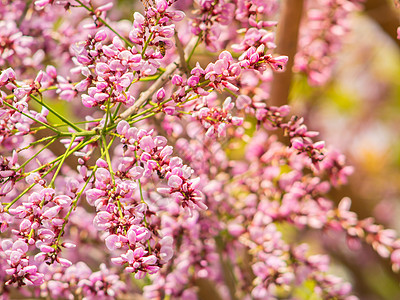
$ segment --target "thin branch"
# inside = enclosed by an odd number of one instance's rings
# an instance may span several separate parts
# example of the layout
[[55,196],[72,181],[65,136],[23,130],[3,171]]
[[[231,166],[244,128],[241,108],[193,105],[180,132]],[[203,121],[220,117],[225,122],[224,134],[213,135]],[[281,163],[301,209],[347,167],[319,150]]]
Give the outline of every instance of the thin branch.
[[274,73],[269,102],[272,105],[280,106],[288,103],[288,99],[292,78],[292,68],[294,63],[294,59],[297,49],[299,30],[302,13],[304,4],[304,0],[283,0],[282,9],[277,31],[277,37],[276,41],[277,47],[276,52],[282,55],[286,55],[290,58],[287,63],[285,71]]
[[183,46],[178,36],[177,31],[174,32],[175,43],[180,59],[180,65],[181,71],[185,73],[185,74],[189,74],[189,69],[187,63],[185,59],[185,52],[183,48]]

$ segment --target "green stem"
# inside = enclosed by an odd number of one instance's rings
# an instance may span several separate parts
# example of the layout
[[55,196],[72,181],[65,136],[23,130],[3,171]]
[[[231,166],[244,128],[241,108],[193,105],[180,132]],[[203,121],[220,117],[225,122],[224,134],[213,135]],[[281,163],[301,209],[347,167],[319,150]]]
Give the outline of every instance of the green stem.
[[20,194],[9,203],[8,203],[6,207],[5,205],[4,211],[7,212],[8,212],[9,208],[16,202],[31,189],[37,184],[35,183],[33,183]]
[[[43,88],[39,89],[39,93],[42,93],[46,91],[54,90],[58,89],[58,86],[49,86],[51,87]],[[14,98],[15,96],[14,94],[10,94],[5,97],[6,100]],[[78,82],[74,83],[72,83],[72,85],[76,85]]]
[[130,120],[136,119],[136,118],[146,114],[147,113],[152,112],[155,108],[160,107],[162,106],[160,105],[161,106],[157,105],[157,107],[151,107],[141,112],[134,115],[127,119],[127,121],[132,121]]
[[80,128],[70,121],[68,120],[48,105],[46,104],[41,100],[35,96],[34,95],[30,95],[30,97],[36,101],[36,102],[45,107],[56,116],[61,120],[67,124],[71,127],[75,129],[76,131],[81,132],[84,130]]
[[[107,103],[106,113],[106,117],[104,125],[102,131],[102,136],[104,135],[106,127],[107,127],[108,123],[109,116],[110,112],[110,98],[108,98]],[[112,93],[112,89],[111,88],[111,92],[110,94]]]
[[113,114],[112,118],[115,122],[115,118],[116,119],[120,108],[122,104],[120,103],[119,102]]
[[[103,135],[101,136],[102,140],[104,149],[103,152],[103,157],[105,153],[107,164],[108,164],[114,188],[115,188],[115,180],[114,173],[112,169],[110,156],[109,153],[109,149],[113,142],[115,138],[115,136],[112,137],[112,139],[108,145],[107,146],[105,135]],[[119,199],[116,200],[119,213],[121,218],[123,218],[123,212],[121,203]]]
[[[4,211],[7,212],[8,212],[9,208],[15,203],[23,196],[34,187],[37,183],[35,183],[37,182],[33,183],[27,188],[19,195],[15,198],[9,203],[5,206]],[[54,165],[46,172],[40,177],[43,178],[49,174],[56,166],[57,165]]]
[[133,124],[145,119],[146,119],[153,116],[157,114],[157,112],[153,112],[139,119],[135,119],[135,120],[127,122],[130,124]]
[[26,16],[31,4],[32,0],[27,0],[22,14],[17,23],[17,28],[21,28],[20,27]]
[[[79,200],[88,184],[98,168],[98,167],[99,166],[95,165],[89,177],[82,188],[76,195],[76,197],[71,204],[71,207],[68,212],[64,218],[64,222],[60,231],[59,235],[58,235],[56,244],[59,244],[59,240],[60,240],[64,232],[66,224],[68,223],[69,217],[72,212],[76,207]],[[106,149],[110,148],[114,140],[113,138],[107,146]],[[101,156],[102,159],[104,156],[104,152]]]
[[60,243],[59,242],[61,238],[65,231],[64,232],[66,224],[68,223],[69,217],[72,212],[76,207],[78,202],[89,182],[95,173],[98,167],[97,168],[97,164],[92,171],[91,175],[89,177],[86,181],[84,185],[80,191],[76,194],[76,197],[71,204],[71,206],[68,212],[64,218],[64,222],[61,229],[59,234],[57,238],[56,245]]
[[[58,137],[59,136],[54,136],[50,137],[47,137],[53,139],[38,151],[31,157],[20,166],[17,170],[17,171],[22,169],[31,161],[36,157],[44,150],[50,146],[51,144],[55,142]],[[31,145],[35,143],[33,143],[28,147],[33,146]],[[36,142],[40,142],[42,140],[40,140]],[[43,139],[42,139],[43,141],[45,140]]]
[[[126,119],[130,124],[135,123],[136,121],[131,123],[131,121],[142,115],[147,114],[145,113],[151,112],[156,109],[158,109],[168,102],[172,101],[172,98],[169,98],[158,104],[157,106],[151,107]],[[200,87],[206,85],[210,83],[210,80],[207,80],[203,82],[198,84],[196,87]],[[116,124],[114,124],[107,128],[106,133],[108,133],[112,130],[118,125]],[[185,92],[188,93],[194,89],[195,88],[190,88]],[[141,118],[140,120],[147,118],[146,116],[145,118]],[[154,112],[155,115],[158,112]]]
[[193,55],[195,51],[195,50],[200,43],[201,41],[202,35],[200,34],[197,40],[195,45],[188,56],[188,58],[186,60],[186,64],[189,65],[190,60]]
[[4,101],[3,103],[7,106],[14,110],[31,119],[36,122],[53,131],[57,133],[60,133],[60,131],[52,126],[42,122],[27,114],[21,111],[12,105]]
[[160,72],[162,73],[155,75],[142,78],[141,77],[138,81],[146,82],[147,81],[153,81],[158,79],[164,72]]
[[[114,173],[112,169],[110,156],[109,153],[107,144],[106,139],[104,134],[101,135],[101,136],[103,144],[105,154],[107,163],[108,163],[108,167],[109,167],[112,180],[113,185],[115,185],[115,180]],[[114,137],[113,136],[112,141],[116,138]]]
[[151,38],[152,38],[152,37],[154,33],[155,32],[152,32],[149,37],[145,42],[145,44],[142,50],[142,58],[144,58],[146,49],[147,49],[149,43]]
[[[75,125],[85,124],[93,122],[99,122],[103,119],[98,118],[100,119],[95,119],[86,121],[74,122]],[[62,123],[64,124],[54,124],[50,125],[53,126],[55,128],[69,126],[69,125]],[[46,129],[43,126],[41,127],[35,127],[31,128],[32,131],[36,131]],[[67,133],[71,135],[73,134],[71,133]]]
[[223,88],[225,89],[223,90],[227,92],[236,98],[240,95],[235,94],[233,91],[232,91],[227,88]]
[[54,183],[57,176],[61,169],[62,165],[63,165],[65,160],[67,156],[69,156],[68,152],[69,152],[75,140],[76,136],[72,136],[70,143],[67,149],[62,157],[61,161],[59,162],[58,167],[49,185],[50,187],[54,188]]
[[[152,39],[153,35],[154,35],[154,31],[152,32],[151,32],[147,40],[146,40],[142,50],[142,58],[144,58],[146,49],[147,49],[148,45]],[[156,25],[158,24],[159,20],[158,18],[156,21]]]
[[[148,204],[145,202],[143,194],[142,187],[140,179],[137,179],[138,183],[139,190],[140,194],[141,202],[145,204],[147,207],[148,209]],[[147,223],[145,212],[143,215],[143,220],[146,228],[148,228],[148,221]],[[139,165],[139,163],[136,150],[134,151],[136,162],[136,164]],[[148,240],[148,249],[150,254],[152,253],[151,249],[150,240]]]
[[[68,153],[68,155],[72,154],[72,153],[81,149],[85,146],[98,140],[100,138],[97,136],[95,137],[94,137],[88,141],[85,142],[84,140],[82,141]],[[28,175],[32,173],[37,172],[49,166],[50,165],[55,163],[62,159],[62,156],[60,156],[58,157],[52,161],[43,165],[38,168],[27,173],[24,175]]]
[[23,150],[25,150],[31,148],[31,147],[36,145],[37,144],[44,142],[48,140],[57,138],[60,136],[58,135],[54,135],[52,136],[48,136],[35,141],[26,146],[27,147],[17,149],[16,151],[19,152]]

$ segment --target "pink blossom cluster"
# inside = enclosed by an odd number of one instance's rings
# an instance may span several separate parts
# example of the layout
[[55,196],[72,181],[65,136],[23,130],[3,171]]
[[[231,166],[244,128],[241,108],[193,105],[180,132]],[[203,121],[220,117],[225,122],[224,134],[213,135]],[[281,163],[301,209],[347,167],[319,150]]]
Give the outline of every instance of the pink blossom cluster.
[[327,82],[331,77],[333,67],[336,59],[335,54],[341,49],[343,37],[350,31],[350,17],[352,13],[360,10],[362,6],[363,0],[340,1],[334,0],[315,0],[311,1],[307,1],[306,15],[301,26],[299,42],[299,51],[296,55],[295,60],[295,70],[306,73],[308,77],[308,81],[313,85],[321,85]]
[[183,164],[182,158],[176,157],[171,157],[173,151],[173,147],[167,145],[167,139],[161,136],[152,137],[152,131],[140,130],[134,127],[130,127],[126,121],[121,121],[117,127],[117,131],[122,137],[121,142],[127,146],[127,150],[124,154],[124,159],[118,168],[122,175],[138,180],[148,178],[153,174],[157,174],[158,177],[166,180],[168,187],[161,187],[157,189],[160,193],[171,195],[183,208],[194,209],[205,209],[207,208],[202,201],[202,193],[198,189],[200,178],[190,179],[194,171],[188,166]]
[[121,281],[119,276],[114,273],[103,264],[100,265],[100,271],[93,272],[84,262],[79,262],[65,269],[61,269],[56,267],[50,266],[45,267],[46,281],[42,286],[41,284],[39,295],[42,297],[50,297],[54,299],[68,299],[77,295],[79,295],[89,299],[96,297],[103,299],[114,299],[123,294],[127,287],[125,283]]
[[230,97],[229,97],[224,101],[222,110],[213,108],[209,109],[208,107],[202,107],[191,115],[195,118],[198,119],[207,130],[205,135],[212,138],[215,134],[219,137],[226,135],[226,127],[230,125],[234,125],[238,126],[242,125],[243,119],[236,117],[232,117],[228,111],[231,110],[234,106]]
[[209,50],[213,51],[217,50],[216,45],[218,45],[218,39],[221,33],[223,25],[228,25],[231,23],[234,16],[235,5],[227,1],[218,1],[202,0],[197,2],[198,6],[194,12],[195,16],[192,22],[192,28],[191,30],[194,35],[204,35],[204,40],[206,45]]
[[[31,127],[36,121],[41,122],[46,122],[46,118],[48,114],[48,110],[44,107],[40,112],[30,109],[28,103],[30,99],[24,96],[20,97],[16,95],[9,99],[3,94],[4,98],[0,100],[3,106],[0,110],[0,131],[1,133],[0,142],[2,146],[9,150],[15,149],[21,144],[23,137],[31,133]],[[9,77],[6,82],[5,86],[13,85],[11,78]],[[16,93],[20,92],[20,88],[14,88]],[[7,69],[1,73],[1,75],[6,74]]]
[[24,64],[29,65],[29,61],[35,53],[33,51],[36,47],[36,42],[34,38],[24,33],[19,26],[18,19],[21,18],[21,14],[23,10],[24,5],[23,1],[5,1],[6,3],[1,5],[0,12],[0,63],[2,66],[8,63],[12,65]]

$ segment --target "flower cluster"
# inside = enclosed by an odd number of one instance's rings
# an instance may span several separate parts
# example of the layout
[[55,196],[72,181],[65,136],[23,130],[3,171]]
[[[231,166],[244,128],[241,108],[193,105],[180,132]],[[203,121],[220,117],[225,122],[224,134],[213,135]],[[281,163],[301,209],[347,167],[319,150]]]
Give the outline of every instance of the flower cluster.
[[[66,94],[65,100],[70,100],[78,92],[88,91],[88,94],[82,94],[82,104],[87,107],[99,106],[104,109],[107,101],[112,104],[121,103],[130,106],[134,103],[135,99],[128,93],[124,92],[131,85],[134,78],[133,71],[141,70],[143,66],[141,55],[135,51],[131,51],[126,49],[123,42],[119,37],[115,36],[110,45],[102,45],[101,41],[105,40],[107,36],[106,32],[102,30],[95,35],[90,44],[83,47],[75,47],[77,61],[84,66],[82,73],[87,77],[75,86],[69,85],[70,88],[77,92]],[[60,85],[61,92],[60,97],[64,93],[67,87]],[[94,74],[89,70],[94,69]]]
[[173,148],[167,145],[167,139],[161,136],[152,137],[152,131],[140,130],[134,127],[130,127],[126,121],[121,121],[117,127],[117,131],[122,137],[121,142],[127,146],[127,151],[123,154],[125,158],[118,168],[120,172],[129,178],[140,180],[149,178],[154,174],[168,182],[168,186],[156,189],[161,193],[169,195],[184,208],[191,209],[205,209],[207,208],[202,201],[202,194],[198,187],[200,183],[200,178],[191,179],[193,171],[189,166],[183,164],[182,158],[176,157],[170,157],[173,152]]
[[234,16],[235,5],[227,1],[211,1],[208,0],[204,1],[198,1],[198,8],[194,11],[195,17],[192,22],[192,28],[191,30],[194,35],[202,35],[206,45],[209,50],[213,51],[217,51],[218,40],[220,36],[223,27],[230,24],[233,20]]
[[65,221],[61,216],[66,215],[71,206],[72,200],[69,196],[63,195],[56,196],[54,189],[48,188],[44,188],[39,191],[31,194],[27,202],[8,210],[15,220],[20,220],[19,226],[19,230],[12,230],[13,234],[19,238],[25,240],[30,244],[35,244],[36,248],[40,251],[35,257],[35,261],[45,261],[52,263],[56,261],[63,265],[68,266],[72,263],[64,258],[58,257],[62,247],[70,248],[75,246],[69,243],[59,243],[59,237],[63,229],[63,225]]
[[229,112],[234,106],[230,97],[229,97],[224,101],[222,109],[202,107],[192,114],[193,117],[199,120],[207,131],[205,134],[208,137],[213,137],[216,135],[219,137],[226,135],[226,130],[227,126],[231,125],[238,126],[242,125],[243,119],[237,117],[233,117]]
[[327,82],[331,76],[333,66],[335,59],[335,55],[341,47],[343,37],[349,30],[349,16],[352,12],[359,11],[362,5],[363,0],[340,1],[334,0],[317,0],[308,2],[307,17],[303,21],[300,33],[299,47],[300,51],[296,54],[295,63],[295,68],[299,71],[307,74],[309,82],[314,85],[321,85]]
[[12,278],[5,282],[6,285],[10,285],[14,283],[18,284],[18,286],[29,285],[41,285],[44,281],[44,275],[40,273],[35,265],[30,265],[29,260],[29,256],[26,255],[28,251],[29,247],[24,240],[19,239],[14,242],[7,240],[2,240],[1,247],[5,254],[7,258],[7,262],[10,268],[6,269],[6,274]]
[[33,55],[32,51],[35,47],[35,41],[32,36],[28,36],[23,34],[18,27],[17,23],[14,21],[1,19],[0,24],[0,42],[1,46],[0,57],[0,65],[6,65],[6,63],[13,65],[23,64],[25,62]]
[[29,109],[28,104],[28,98],[24,97],[19,101],[15,96],[11,99],[7,99],[3,100],[4,105],[0,112],[1,116],[0,123],[0,133],[1,131],[0,143],[5,149],[11,150],[17,148],[23,140],[23,136],[29,135],[31,132],[31,126],[37,121],[43,123],[47,123],[46,118],[48,114],[48,110],[44,108],[39,112]]
[[50,297],[54,299],[58,299],[63,298],[68,299],[77,295],[87,298],[99,297],[102,299],[113,299],[126,292],[126,284],[120,280],[119,276],[111,271],[103,264],[100,265],[100,271],[94,272],[83,262],[79,262],[63,270],[58,268],[46,267],[46,281],[40,288],[40,295],[43,297]]
[[[145,60],[149,60],[149,64],[147,68],[142,68],[142,70],[150,69],[146,75],[154,74],[155,70],[154,67],[158,68],[156,61],[158,59],[162,59],[165,55],[165,51],[160,48],[162,47],[168,49],[172,47],[173,43],[170,39],[174,34],[176,25],[171,23],[182,21],[185,15],[184,12],[178,10],[174,11],[166,10],[176,1],[157,0],[155,2],[155,6],[148,6],[146,9],[145,16],[137,12],[134,15],[133,29],[129,33],[129,39],[134,43],[136,48],[140,49]],[[154,46],[149,49],[148,46]]]

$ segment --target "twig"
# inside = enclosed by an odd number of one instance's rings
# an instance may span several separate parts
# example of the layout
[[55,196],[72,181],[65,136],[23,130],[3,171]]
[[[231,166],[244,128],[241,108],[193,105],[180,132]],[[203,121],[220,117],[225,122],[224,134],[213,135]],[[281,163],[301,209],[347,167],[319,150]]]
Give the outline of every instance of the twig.
[[[181,59],[180,57],[166,67],[165,71],[154,83],[149,89],[141,93],[139,97],[136,101],[133,106],[132,106],[122,113],[116,121],[127,118],[132,115],[136,113],[139,109],[157,90],[163,86],[165,82],[172,73],[178,68]],[[184,52],[185,56],[187,56],[195,45],[197,40],[197,37],[191,39],[187,45]]]
[[175,42],[176,46],[180,59],[180,65],[181,71],[185,73],[185,74],[189,74],[189,69],[187,63],[185,59],[186,56],[184,51],[183,46],[178,36],[177,31],[175,31],[174,34]]
[[282,10],[277,32],[277,42],[276,40],[277,47],[276,52],[282,55],[287,55],[289,58],[284,72],[274,73],[273,80],[271,87],[270,104],[278,106],[284,105],[288,103],[288,99],[292,77],[292,69],[297,48],[298,37],[300,22],[302,14],[304,0],[284,0]]

